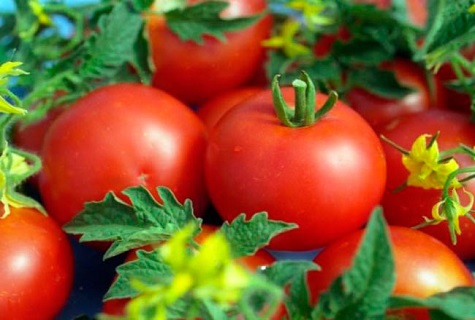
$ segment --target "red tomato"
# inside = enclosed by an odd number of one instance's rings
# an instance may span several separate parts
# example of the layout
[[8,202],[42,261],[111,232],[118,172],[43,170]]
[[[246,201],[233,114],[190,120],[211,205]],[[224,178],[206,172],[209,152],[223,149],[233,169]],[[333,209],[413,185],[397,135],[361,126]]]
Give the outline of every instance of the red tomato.
[[[272,24],[271,16],[267,15],[255,24],[247,28],[234,32],[227,33],[225,43],[213,37],[205,35],[203,45],[190,41],[181,41],[179,37],[169,30],[163,17],[153,15],[148,18],[147,25],[150,41],[152,56],[156,69],[153,78],[153,85],[170,93],[181,100],[189,104],[198,104],[220,93],[238,86],[251,79],[260,67],[265,56],[265,49],[261,46],[261,42],[270,36]],[[267,9],[267,0],[226,0],[230,4],[223,13],[223,18],[233,18],[254,15],[262,12]],[[199,2],[189,0],[189,4]]]
[[[389,229],[395,263],[396,282],[393,291],[394,295],[408,295],[423,298],[461,286],[470,286],[474,285],[473,279],[469,269],[463,263],[451,250],[438,240],[419,231],[404,227],[390,226]],[[312,303],[316,303],[321,293],[329,288],[332,281],[350,267],[364,231],[360,230],[340,239],[326,247],[315,257],[314,262],[321,267],[321,271],[309,271],[307,280],[311,294]],[[425,314],[421,310],[418,314]],[[418,312],[412,310],[411,313]]]
[[[237,259],[238,262],[249,270],[254,271],[259,268],[267,266],[272,264],[275,260],[275,259],[271,254],[266,251],[262,249],[257,251],[255,255],[242,257]],[[115,299],[111,300],[104,301],[102,312],[108,315],[125,315],[125,308],[130,299]],[[206,225],[202,225],[202,229],[201,233],[197,235],[195,239],[198,244],[202,244],[205,239],[212,234],[218,230],[218,226]],[[130,252],[127,256],[125,260],[126,262],[131,261],[137,258],[136,252],[135,250]],[[284,310],[279,310],[279,312],[284,312]]]
[[222,116],[233,107],[239,103],[265,89],[257,87],[240,87],[238,88],[227,91],[212,98],[200,106],[197,111],[197,114],[204,123],[208,130],[211,130]]
[[73,277],[73,253],[67,237],[53,219],[31,208],[11,208],[11,214],[0,221],[0,262],[1,268],[0,281],[0,313],[3,319],[28,319],[49,320],[55,317],[66,303],[72,287]]
[[160,90],[138,84],[115,84],[98,89],[79,100],[68,108],[52,125],[45,138],[43,149],[43,169],[40,175],[40,192],[45,205],[52,216],[62,224],[66,223],[82,209],[85,202],[101,200],[109,190],[120,196],[120,192],[127,187],[138,185],[146,186],[157,198],[156,186],[166,186],[172,190],[180,202],[188,198],[193,201],[195,214],[200,215],[208,204],[203,175],[203,160],[207,141],[205,128],[193,111],[174,98]]
[[[434,134],[440,130],[440,135],[437,139],[440,151],[453,148],[463,143],[469,146],[475,146],[475,129],[468,116],[448,110],[429,110],[417,114],[407,115],[393,121],[388,124],[381,130],[381,134],[409,151],[412,144],[416,138],[422,134]],[[407,180],[409,173],[402,163],[400,152],[388,144],[384,144],[388,170],[387,175],[387,186],[381,203],[384,209],[384,214],[389,224],[399,225],[411,227],[423,222],[423,216],[430,217],[432,208],[436,203],[440,201],[441,191],[434,189],[424,189],[416,187],[408,187],[398,192],[392,192]],[[442,223],[436,226],[425,227],[420,230],[428,233],[441,240],[458,254],[463,259],[470,259],[475,258],[475,248],[473,244],[475,240],[475,224],[469,222],[468,218],[462,217],[461,222],[462,235],[457,237],[457,245],[453,246],[450,240],[448,228],[446,223]],[[473,166],[475,162],[467,156],[455,156],[461,167]],[[465,185],[465,189],[470,192],[475,193],[475,181],[470,179]],[[469,198],[460,190],[459,194],[462,204],[466,204]]]
[[419,112],[427,109],[440,107],[446,104],[443,95],[444,91],[440,82],[436,81],[435,96],[431,98],[431,94],[425,72],[422,68],[414,63],[407,60],[396,60],[391,65],[384,68],[392,71],[400,84],[412,88],[414,91],[406,96],[402,99],[392,99],[384,98],[357,87],[350,90],[345,98],[349,105],[359,113],[375,128],[388,122],[399,116],[406,114]]
[[[281,124],[275,113],[270,90],[251,97],[225,114],[211,133],[205,163],[206,181],[212,202],[223,219],[230,221],[242,212],[249,216],[261,211],[267,211],[270,219],[296,223],[299,228],[278,236],[272,240],[270,248],[278,250],[308,250],[317,248],[349,232],[359,228],[366,222],[371,211],[380,200],[385,184],[386,169],[383,152],[378,138],[365,120],[342,102],[337,102],[333,109],[313,125],[308,127],[290,128]],[[281,90],[289,105],[294,106],[293,88],[285,88]],[[315,101],[319,107],[326,100],[326,96],[318,94]]]

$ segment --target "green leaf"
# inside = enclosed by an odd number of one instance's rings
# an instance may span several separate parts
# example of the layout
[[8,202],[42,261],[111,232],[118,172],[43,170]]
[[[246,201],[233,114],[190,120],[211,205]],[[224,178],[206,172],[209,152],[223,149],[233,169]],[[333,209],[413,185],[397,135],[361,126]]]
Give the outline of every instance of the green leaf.
[[113,76],[116,72],[117,68],[123,65],[124,63],[133,59],[134,46],[137,38],[143,26],[143,19],[139,13],[131,11],[124,2],[119,2],[112,10],[110,14],[101,17],[98,24],[99,32],[94,34],[91,38],[89,44],[90,48],[88,59],[84,61],[79,70],[81,76],[85,79],[105,78]]
[[337,41],[333,47],[334,49],[332,54],[336,56],[341,63],[349,65],[354,64],[359,65],[361,64],[369,66],[377,66],[382,62],[391,60],[395,54],[395,47],[390,47],[389,49],[381,47],[381,44],[373,41],[359,40],[358,41],[354,40],[345,43]]
[[475,318],[475,287],[459,287],[449,291],[431,296],[425,299],[406,296],[395,296],[391,297],[389,306],[394,309],[412,307],[422,307],[432,309],[436,317],[430,319],[453,319],[462,320]]
[[[83,30],[79,27],[74,31],[81,34],[81,43],[69,49],[67,53],[43,66],[36,72],[34,82],[29,85],[31,91],[25,99],[25,105],[37,104],[35,108],[22,121],[29,123],[42,118],[48,110],[60,105],[68,105],[96,88],[112,83],[123,82],[138,82],[149,83],[152,71],[149,61],[143,58],[147,55],[148,49],[143,33],[144,22],[141,13],[134,10],[125,2],[99,3],[83,9],[75,8],[79,13],[75,20],[82,21],[86,19],[93,30],[92,35],[82,39]],[[51,98],[58,92],[65,93],[59,98]]]
[[360,87],[378,96],[390,99],[401,99],[415,90],[401,85],[396,78],[393,72],[382,70],[375,68],[366,68],[364,69],[357,69],[350,71],[349,77],[348,81],[352,87]]
[[146,188],[139,186],[126,189],[122,193],[130,199],[131,205],[127,204],[111,192],[106,195],[103,201],[86,203],[85,208],[68,223],[64,227],[65,231],[72,234],[81,234],[80,241],[112,241],[113,243],[103,257],[108,258],[132,249],[141,247],[148,244],[153,245],[167,239],[176,231],[192,221],[200,224],[201,220],[196,219],[193,213],[191,201],[186,200],[183,205],[179,203],[169,189],[162,187],[156,189],[163,204],[158,203]]
[[329,290],[321,295],[317,306],[314,311],[313,315],[315,319],[325,318],[330,319],[383,319],[395,281],[394,261],[386,224],[383,217],[381,208],[377,208],[373,213],[370,219],[351,268],[336,279],[331,285]]
[[185,8],[172,10],[165,13],[166,20],[168,27],[180,37],[184,41],[191,40],[199,44],[203,43],[203,35],[210,35],[222,41],[226,41],[225,33],[236,31],[249,27],[257,22],[264,15],[260,14],[249,16],[230,19],[221,19],[220,14],[229,4],[224,1],[205,1]]
[[230,223],[226,221],[219,230],[223,232],[230,244],[233,251],[234,257],[247,256],[254,254],[259,249],[267,245],[273,237],[280,233],[293,229],[297,227],[295,224],[291,224],[279,221],[273,221],[268,219],[268,215],[264,212],[254,214],[247,222],[245,219],[245,214],[241,214]]
[[283,288],[289,285],[289,290],[285,302],[288,313],[294,319],[310,319],[313,307],[310,304],[309,293],[306,278],[307,272],[311,270],[319,270],[319,267],[311,261],[306,261],[289,260],[285,261],[278,261],[265,269],[262,272],[270,281]]
[[158,248],[154,250],[149,252],[141,250],[137,250],[137,259],[123,264],[117,267],[117,278],[104,296],[104,300],[126,298],[130,298],[134,297],[139,293],[131,286],[131,280],[134,279],[143,283],[152,284],[163,283],[169,280],[174,276],[170,268],[162,259],[158,252]]
[[443,0],[433,0],[429,2],[429,17],[427,31],[423,45],[417,53],[415,58],[418,60],[426,59],[432,65],[440,64],[448,60],[453,53],[457,52],[464,46],[475,42],[475,15],[468,11],[473,2],[472,0],[461,0],[457,1]]

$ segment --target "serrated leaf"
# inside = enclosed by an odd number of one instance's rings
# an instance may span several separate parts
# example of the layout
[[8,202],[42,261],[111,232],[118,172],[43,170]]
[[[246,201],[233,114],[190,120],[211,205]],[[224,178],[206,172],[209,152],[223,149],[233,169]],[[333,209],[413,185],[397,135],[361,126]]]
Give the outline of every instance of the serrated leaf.
[[454,319],[458,320],[475,319],[475,287],[459,287],[449,291],[431,296],[425,299],[407,296],[395,296],[391,297],[389,306],[393,309],[411,307],[423,307],[432,309],[439,316],[434,319]]
[[419,50],[416,55],[417,60],[427,59],[427,55],[435,52],[440,57],[435,57],[438,62],[442,62],[454,52],[458,51],[465,45],[475,42],[475,15],[468,11],[473,2],[472,0],[449,1],[450,0],[433,0],[429,2],[428,10],[429,12],[428,29],[423,46]]
[[253,215],[249,220],[245,220],[246,214],[241,214],[230,223],[226,221],[219,230],[223,232],[230,244],[233,251],[233,257],[248,256],[254,254],[259,249],[267,245],[274,236],[283,232],[296,228],[296,225],[280,221],[275,221],[269,220],[266,212],[261,212]]
[[90,78],[104,78],[111,77],[115,74],[118,67],[123,65],[127,61],[133,60],[134,45],[143,25],[143,20],[139,13],[131,11],[126,3],[121,2],[114,6],[110,14],[101,16],[98,23],[99,32],[93,35],[90,41],[90,46],[94,48],[90,52],[89,58],[84,62],[79,70],[81,77],[85,79]]
[[268,279],[280,287],[285,287],[290,284],[289,289],[285,303],[289,315],[296,319],[310,319],[311,313],[313,308],[310,304],[309,293],[307,285],[306,276],[307,272],[311,270],[319,270],[319,267],[311,261],[306,261],[289,260],[285,261],[278,261],[265,269],[262,272],[266,277]]
[[381,208],[377,208],[372,214],[367,226],[358,250],[353,261],[352,267],[335,280],[331,285],[329,291],[323,293],[320,297],[318,304],[313,313],[314,318],[343,319],[383,319],[395,281],[394,261],[388,233],[385,221],[383,217]]
[[378,96],[389,99],[401,99],[414,91],[414,90],[400,84],[396,78],[393,72],[371,68],[366,68],[362,70],[355,69],[350,71],[348,81],[352,87],[359,87]]
[[121,200],[114,193],[109,192],[102,201],[85,203],[85,208],[68,223],[64,227],[65,231],[72,234],[81,234],[80,241],[110,241],[114,242],[106,253],[105,258],[111,257],[128,250],[141,247],[148,244],[155,244],[167,238],[176,231],[192,221],[200,224],[201,220],[195,218],[190,200],[185,201],[183,205],[178,202],[171,191],[164,187],[158,187],[157,191],[163,204],[158,203],[147,189],[142,186],[126,188],[122,193],[130,199],[131,205]]
[[221,19],[220,14],[229,4],[224,1],[205,1],[185,8],[172,10],[165,13],[167,26],[184,41],[191,40],[199,44],[203,43],[203,36],[208,35],[212,36],[222,41],[225,41],[225,33],[236,31],[246,28],[252,25],[262,18],[262,14],[229,19]]
[[121,265],[117,267],[117,278],[104,296],[104,300],[126,298],[130,298],[135,297],[138,293],[131,285],[131,279],[137,280],[143,283],[153,284],[162,283],[172,278],[173,274],[169,266],[164,262],[156,249],[156,250],[148,252],[141,250],[137,250],[137,259]]

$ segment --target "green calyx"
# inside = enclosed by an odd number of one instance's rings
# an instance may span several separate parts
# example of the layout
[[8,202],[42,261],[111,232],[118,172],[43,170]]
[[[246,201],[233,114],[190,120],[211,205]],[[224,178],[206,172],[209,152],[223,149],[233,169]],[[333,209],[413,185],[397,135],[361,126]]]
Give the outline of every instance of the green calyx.
[[302,72],[300,79],[297,79],[292,82],[295,92],[295,108],[290,108],[284,100],[279,84],[279,79],[280,75],[276,75],[273,79],[272,86],[273,101],[277,116],[283,125],[293,128],[311,126],[322,117],[330,111],[338,100],[338,94],[334,91],[330,92],[326,101],[321,108],[315,111],[316,103],[316,91],[315,86],[307,73],[303,71]]

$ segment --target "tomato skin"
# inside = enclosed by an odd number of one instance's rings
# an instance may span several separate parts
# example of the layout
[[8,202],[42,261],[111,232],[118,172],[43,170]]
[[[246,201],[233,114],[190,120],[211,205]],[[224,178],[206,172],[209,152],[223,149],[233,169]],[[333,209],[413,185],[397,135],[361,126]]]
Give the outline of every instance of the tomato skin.
[[15,320],[31,319],[46,320],[54,319],[66,303],[72,287],[73,279],[73,254],[70,244],[66,235],[52,218],[44,215],[35,209],[29,208],[11,208],[11,214],[0,221],[0,263],[2,267],[0,275],[0,313],[4,319]]
[[394,119],[405,114],[420,112],[426,110],[433,108],[442,108],[445,104],[444,91],[440,82],[435,79],[435,97],[431,98],[431,94],[424,70],[416,64],[408,60],[403,60],[399,59],[394,61],[389,65],[383,68],[393,72],[398,82],[405,86],[412,88],[414,91],[401,99],[392,99],[381,97],[362,88],[356,87],[351,89],[345,97],[345,101],[360,114],[375,128],[385,124]]
[[[369,125],[353,110],[340,102],[326,115],[311,127],[291,128],[282,125],[276,117],[270,91],[266,91],[248,99],[225,114],[210,134],[205,164],[205,175],[209,193],[213,204],[224,220],[231,221],[242,212],[249,216],[265,210],[271,219],[297,223],[300,228],[279,235],[271,241],[269,248],[276,250],[308,250],[317,248],[363,225],[367,220],[370,212],[379,201],[385,185],[385,160],[379,140]],[[290,106],[294,104],[293,88],[282,88],[282,94]],[[317,106],[322,106],[325,96],[317,95]]]
[[[396,280],[393,295],[408,295],[423,298],[461,286],[473,286],[474,282],[470,271],[458,257],[451,250],[438,240],[422,232],[410,228],[395,226],[388,226],[395,264]],[[314,258],[314,262],[321,267],[321,271],[310,271],[307,276],[308,283],[311,294],[311,303],[316,303],[321,293],[329,288],[332,281],[350,267],[363,234],[363,229],[345,236],[326,247]],[[423,316],[424,310],[410,310],[410,314],[418,313]]]
[[[190,41],[183,41],[167,27],[163,17],[152,15],[147,19],[147,28],[150,40],[152,57],[156,70],[153,76],[153,85],[168,92],[188,104],[193,105],[199,104],[222,92],[238,86],[250,80],[261,66],[265,56],[265,49],[261,46],[261,42],[270,36],[272,21],[271,15],[267,15],[255,24],[239,31],[226,33],[226,41],[224,42],[205,34],[203,45]],[[230,18],[249,16],[263,12],[267,7],[267,2],[263,0],[226,0],[230,4],[223,13],[223,17]],[[188,1],[189,5],[198,1]]]
[[45,205],[52,216],[62,224],[66,223],[82,209],[85,202],[102,200],[107,192],[112,191],[122,198],[121,191],[129,186],[144,185],[158,198],[156,186],[166,186],[172,190],[180,202],[190,198],[193,202],[196,215],[201,215],[208,203],[203,176],[203,161],[207,141],[205,128],[197,116],[188,107],[169,95],[157,89],[138,84],[116,84],[100,88],[79,100],[68,108],[52,125],[45,138],[43,149],[43,167],[39,177],[40,192]]
[[[434,134],[440,130],[438,140],[439,150],[445,150],[453,148],[463,143],[469,146],[475,145],[475,130],[467,115],[448,110],[430,110],[415,114],[403,116],[384,126],[380,133],[397,144],[408,150],[416,138],[422,134]],[[428,190],[409,186],[398,192],[392,192],[407,180],[408,172],[402,164],[400,152],[388,144],[383,144],[388,170],[386,190],[381,201],[384,210],[384,214],[389,224],[411,227],[423,222],[423,216],[430,217],[433,205],[440,201],[441,191],[433,189]],[[473,245],[475,238],[475,225],[465,217],[460,218],[462,234],[457,239],[457,245],[453,245],[450,240],[448,228],[446,223],[422,228],[421,231],[428,233],[442,241],[459,255],[463,260],[475,259],[475,249]],[[455,158],[462,167],[473,166],[474,162],[467,156],[456,155]],[[475,193],[475,181],[472,179],[464,184],[467,191]],[[463,206],[468,202],[468,197],[464,192],[458,191]]]
[[204,123],[208,130],[211,130],[222,117],[226,112],[239,103],[252,96],[264,90],[263,88],[255,87],[240,87],[222,93],[212,98],[201,105],[196,111],[198,116]]

